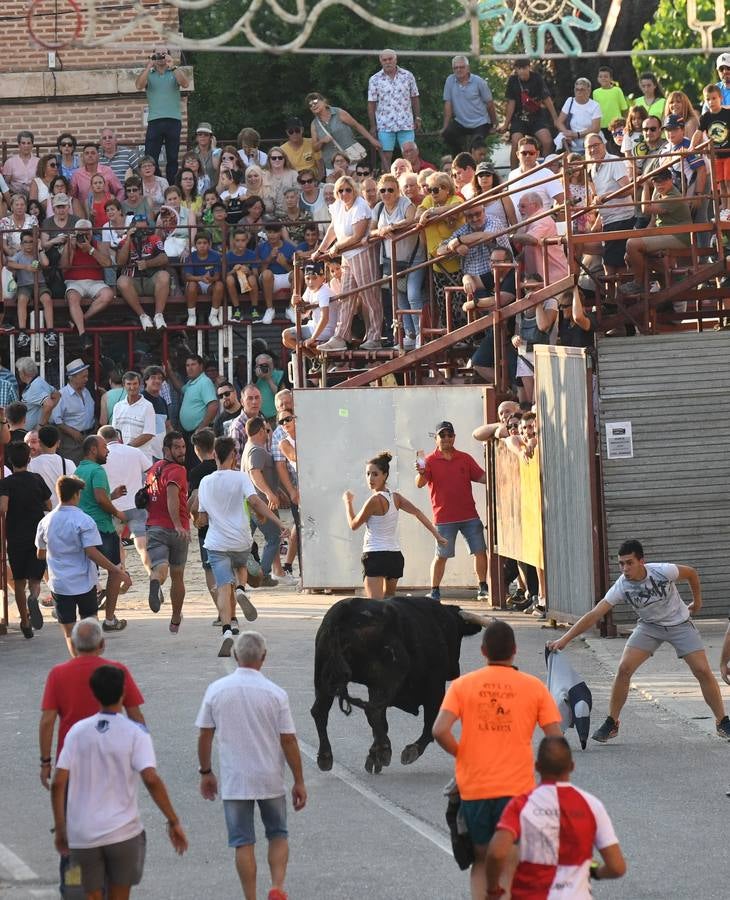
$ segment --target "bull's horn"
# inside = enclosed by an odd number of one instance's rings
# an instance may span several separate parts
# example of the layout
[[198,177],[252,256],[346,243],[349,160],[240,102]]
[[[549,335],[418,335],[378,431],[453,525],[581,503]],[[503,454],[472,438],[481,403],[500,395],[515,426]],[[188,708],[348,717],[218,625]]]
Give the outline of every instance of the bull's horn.
[[479,626],[485,628],[495,620],[495,618],[491,616],[483,616],[462,609],[459,611],[460,615],[465,621]]

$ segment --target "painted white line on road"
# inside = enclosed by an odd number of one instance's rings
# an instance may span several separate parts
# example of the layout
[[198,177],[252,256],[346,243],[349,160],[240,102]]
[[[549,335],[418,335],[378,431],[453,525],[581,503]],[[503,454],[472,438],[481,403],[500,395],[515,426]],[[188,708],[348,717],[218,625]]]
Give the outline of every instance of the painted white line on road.
[[[335,762],[329,774],[336,777],[363,797],[395,818],[429,841],[451,857],[452,849],[450,842],[441,832],[402,809],[390,801],[366,787],[349,771]],[[300,739],[299,746],[302,753],[316,765],[317,753],[315,748]]]
[[20,881],[38,880],[38,877],[35,872],[31,869],[12,851],[4,844],[0,843],[0,867],[7,871],[13,880]]
[[48,889],[29,889],[30,896],[39,900],[55,900],[58,896],[58,890]]

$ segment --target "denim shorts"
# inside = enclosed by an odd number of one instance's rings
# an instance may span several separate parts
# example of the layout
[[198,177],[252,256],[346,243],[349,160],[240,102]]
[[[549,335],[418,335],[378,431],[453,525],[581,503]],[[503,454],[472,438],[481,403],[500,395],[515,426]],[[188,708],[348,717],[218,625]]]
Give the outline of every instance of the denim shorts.
[[208,549],[207,551],[209,563],[217,586],[220,587],[226,584],[237,584],[238,580],[236,575],[235,570],[241,568],[246,568],[247,561],[249,556],[249,551],[220,551]]
[[[127,520],[127,525],[130,533],[133,538],[141,538],[146,536],[146,526],[148,511],[144,509],[131,508],[123,511]],[[119,533],[124,530],[124,525],[120,523],[117,529]]]
[[448,544],[444,546],[436,543],[436,555],[440,558],[451,558],[455,556],[455,544],[457,535],[460,531],[469,546],[470,553],[474,554],[486,551],[486,544],[484,534],[484,527],[479,518],[469,520],[435,525],[439,533],[448,540]]
[[256,839],[254,824],[254,805],[258,804],[267,840],[279,837],[288,838],[287,821],[286,795],[275,798],[252,800],[223,800],[224,811],[228,832],[228,847],[236,847],[256,844]]
[[392,152],[397,144],[401,149],[405,142],[415,142],[415,132],[412,130],[386,131],[378,130],[378,139],[382,146],[382,150],[386,152]]

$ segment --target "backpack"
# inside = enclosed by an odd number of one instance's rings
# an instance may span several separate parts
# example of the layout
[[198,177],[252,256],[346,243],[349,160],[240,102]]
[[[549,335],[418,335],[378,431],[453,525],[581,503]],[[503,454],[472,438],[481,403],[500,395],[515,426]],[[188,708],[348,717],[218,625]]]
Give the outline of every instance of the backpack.
[[144,485],[135,493],[134,501],[136,509],[147,509],[150,502],[150,490],[156,486],[158,477],[164,466],[170,462],[169,460],[162,460],[155,465],[148,475]]

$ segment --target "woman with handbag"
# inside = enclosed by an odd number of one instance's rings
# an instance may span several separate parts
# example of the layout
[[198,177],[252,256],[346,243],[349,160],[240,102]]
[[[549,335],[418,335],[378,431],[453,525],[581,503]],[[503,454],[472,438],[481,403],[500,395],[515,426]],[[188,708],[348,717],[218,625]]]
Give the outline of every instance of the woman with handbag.
[[590,133],[599,133],[602,113],[600,107],[596,101],[591,98],[591,83],[589,79],[581,77],[576,80],[574,87],[574,96],[566,100],[556,121],[558,132],[554,142],[557,150],[566,149],[573,152],[584,153],[584,143],[586,135]]
[[314,118],[311,124],[311,135],[314,150],[321,153],[327,176],[333,173],[333,157],[338,152],[343,153],[350,163],[355,163],[367,157],[367,150],[356,139],[353,129],[368,141],[376,150],[381,148],[380,142],[344,109],[331,106],[325,97],[318,92],[307,94],[305,101]]
[[[406,197],[401,194],[398,181],[393,175],[387,174],[380,177],[378,188],[380,200],[373,210],[373,230],[384,239],[380,245],[380,259],[383,277],[392,274],[391,237],[395,233],[409,227],[414,221],[416,206]],[[423,308],[423,286],[425,269],[421,268],[397,279],[397,305],[399,309],[419,311]],[[396,243],[396,265],[398,272],[425,260],[425,251],[418,233]],[[406,350],[420,346],[420,316],[405,315],[402,320],[405,334],[403,345]],[[392,311],[389,285],[383,285],[384,315],[387,326],[392,326]]]

